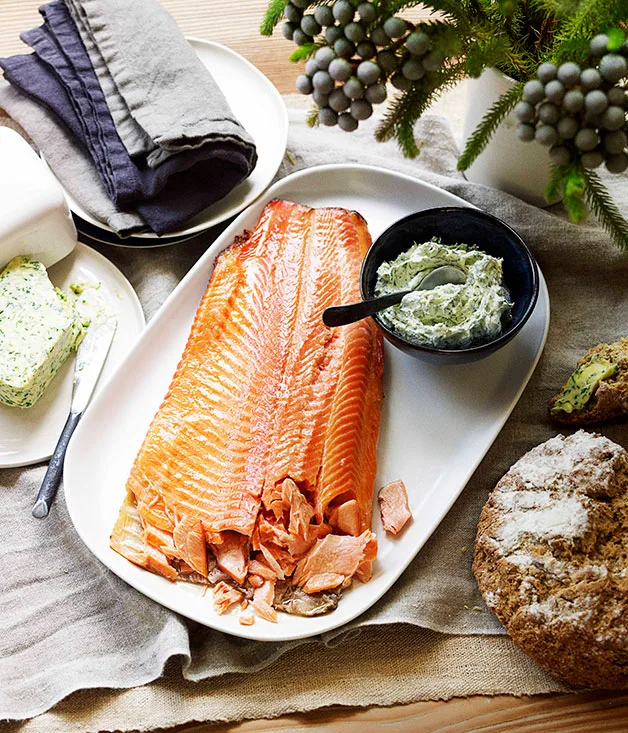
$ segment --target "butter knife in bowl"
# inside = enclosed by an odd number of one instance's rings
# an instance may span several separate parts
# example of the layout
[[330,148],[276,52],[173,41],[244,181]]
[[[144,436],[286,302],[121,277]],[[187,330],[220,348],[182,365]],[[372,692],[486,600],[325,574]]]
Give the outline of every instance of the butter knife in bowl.
[[116,330],[117,322],[112,316],[94,328],[90,327],[86,335],[77,350],[71,406],[71,410],[51,458],[35,503],[32,509],[32,517],[42,519],[48,516],[52,503],[59,487],[63,472],[63,463],[69,441],[87,406],[94,389],[110,348]]

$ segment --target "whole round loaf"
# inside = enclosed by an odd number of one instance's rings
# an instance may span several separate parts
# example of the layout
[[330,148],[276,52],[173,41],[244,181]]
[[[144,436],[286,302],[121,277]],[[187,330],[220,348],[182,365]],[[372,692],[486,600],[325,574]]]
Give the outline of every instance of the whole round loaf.
[[569,437],[559,435],[534,448],[517,461],[496,486],[481,512],[475,546],[473,571],[487,606],[495,613],[517,645],[551,673],[573,685],[605,689],[628,689],[628,453],[620,446],[601,435],[580,431]]

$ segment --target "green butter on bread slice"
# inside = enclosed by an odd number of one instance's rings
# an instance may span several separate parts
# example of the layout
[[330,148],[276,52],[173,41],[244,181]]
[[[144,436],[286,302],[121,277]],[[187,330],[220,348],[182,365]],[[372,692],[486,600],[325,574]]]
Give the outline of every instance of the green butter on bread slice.
[[593,424],[613,419],[628,414],[628,338],[624,338],[610,344],[603,343],[591,348],[577,364],[577,368],[570,376],[558,395],[551,400],[549,408],[551,418],[562,423],[577,425]]

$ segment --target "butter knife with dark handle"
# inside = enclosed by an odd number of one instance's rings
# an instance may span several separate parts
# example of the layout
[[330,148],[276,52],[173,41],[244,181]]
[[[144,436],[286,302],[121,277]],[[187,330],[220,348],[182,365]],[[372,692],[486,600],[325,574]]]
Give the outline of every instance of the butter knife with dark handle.
[[63,462],[70,439],[86,408],[107,356],[116,330],[117,322],[115,318],[111,318],[96,327],[91,327],[77,350],[71,410],[51,458],[35,503],[32,509],[32,516],[41,519],[47,517],[59,487],[63,472]]

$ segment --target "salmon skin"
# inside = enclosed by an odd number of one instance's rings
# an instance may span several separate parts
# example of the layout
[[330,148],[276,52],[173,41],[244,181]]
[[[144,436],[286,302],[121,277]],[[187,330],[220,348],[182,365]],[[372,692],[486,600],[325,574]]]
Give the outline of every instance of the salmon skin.
[[[359,300],[360,267],[371,241],[364,219],[358,213],[338,208],[314,208],[276,199],[266,206],[255,229],[240,237],[218,257],[210,282],[196,313],[188,342],[166,395],[149,428],[127,482],[127,495],[111,538],[111,547],[135,564],[171,579],[218,579],[242,592],[243,606],[249,603],[264,618],[274,620],[273,596],[276,580],[301,586],[306,592],[341,591],[356,578],[368,580],[376,550],[375,535],[370,531],[382,397],[383,347],[381,335],[371,318],[333,330],[323,325],[322,311],[329,306]],[[220,586],[219,609],[231,606],[239,596]]]

